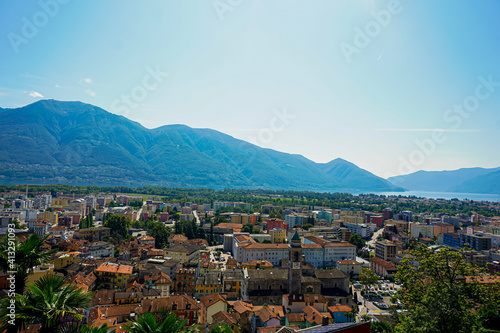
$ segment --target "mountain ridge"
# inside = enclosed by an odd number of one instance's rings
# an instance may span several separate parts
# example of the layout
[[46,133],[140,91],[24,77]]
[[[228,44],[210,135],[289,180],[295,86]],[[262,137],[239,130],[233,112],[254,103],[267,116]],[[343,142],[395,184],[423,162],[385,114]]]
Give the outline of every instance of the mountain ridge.
[[474,167],[472,168],[462,168],[454,170],[432,171],[427,171],[421,170],[410,174],[388,178],[394,185],[402,187],[409,190],[423,191],[446,192],[481,193],[495,194],[500,193],[500,167],[494,168],[486,168]]
[[121,182],[125,185],[143,184],[168,186],[229,188],[261,188],[294,189],[325,191],[392,191],[400,189],[386,180],[376,176],[352,163],[339,158],[326,163],[316,163],[298,154],[290,154],[260,147],[209,128],[197,129],[181,124],[164,125],[151,130],[125,117],[110,113],[99,107],[77,101],[67,102],[52,100],[42,100],[20,108],[4,109],[0,113],[0,183],[13,182],[39,182],[88,183],[101,185]]

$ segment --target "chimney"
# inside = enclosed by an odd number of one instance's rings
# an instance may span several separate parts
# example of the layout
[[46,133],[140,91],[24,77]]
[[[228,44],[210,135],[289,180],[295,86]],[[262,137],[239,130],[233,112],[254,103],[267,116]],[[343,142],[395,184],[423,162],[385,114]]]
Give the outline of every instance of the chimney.
[[322,326],[328,326],[329,323],[328,318],[327,316],[323,316],[322,319]]

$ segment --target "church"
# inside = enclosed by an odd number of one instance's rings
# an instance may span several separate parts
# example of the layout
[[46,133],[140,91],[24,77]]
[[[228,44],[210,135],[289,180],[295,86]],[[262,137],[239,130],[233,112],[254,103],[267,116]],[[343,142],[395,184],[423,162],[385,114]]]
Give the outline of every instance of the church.
[[242,286],[242,299],[255,305],[272,304],[276,305],[281,304],[284,295],[323,295],[328,301],[328,306],[339,304],[352,306],[352,299],[349,293],[349,275],[337,269],[318,269],[313,265],[305,261],[302,251],[302,246],[300,238],[297,231],[292,238],[289,247],[289,257],[281,260],[281,268],[276,268],[268,270],[244,270]]

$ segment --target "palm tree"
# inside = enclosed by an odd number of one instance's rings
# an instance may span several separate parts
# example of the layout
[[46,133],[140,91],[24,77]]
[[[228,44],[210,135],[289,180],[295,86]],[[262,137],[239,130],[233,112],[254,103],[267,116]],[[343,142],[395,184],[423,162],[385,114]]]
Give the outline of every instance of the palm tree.
[[231,333],[233,332],[229,326],[225,324],[218,324],[212,328],[210,332],[211,333]]
[[52,332],[62,326],[62,319],[79,320],[83,319],[83,309],[91,305],[92,297],[90,293],[83,292],[82,289],[78,289],[72,284],[67,284],[64,278],[60,276],[50,274],[42,277],[33,284],[29,285],[26,295],[21,295],[17,294],[15,297],[15,326],[11,325],[7,322],[12,318],[8,317],[10,313],[7,307],[11,300],[7,298],[0,300],[0,331],[7,330],[7,332],[15,331],[20,328],[24,328],[28,325],[34,323],[41,323],[40,333]]
[[[16,271],[15,283],[15,292],[21,295],[24,291],[28,275],[33,271],[34,267],[49,261],[52,254],[56,252],[56,250],[45,251],[43,248],[44,243],[48,236],[41,239],[35,234],[31,235],[24,242],[20,242],[16,237],[10,240],[14,243],[9,246],[9,232],[5,237],[0,240],[0,270],[7,271]],[[13,247],[15,255],[14,260],[15,268],[11,267],[12,262],[9,262],[9,253]]]
[[78,322],[72,322],[61,325],[59,329],[55,332],[60,333],[76,333],[74,332],[83,333],[106,333],[111,329],[106,325],[108,324],[103,324],[100,326],[93,326],[85,324],[80,321]]
[[144,313],[146,314],[139,315],[136,322],[129,321],[129,324],[125,328],[126,332],[133,333],[173,333],[180,332],[184,331],[184,327],[187,323],[187,319],[179,321],[175,313],[170,313],[165,316],[160,316],[160,320],[156,320],[152,313]]

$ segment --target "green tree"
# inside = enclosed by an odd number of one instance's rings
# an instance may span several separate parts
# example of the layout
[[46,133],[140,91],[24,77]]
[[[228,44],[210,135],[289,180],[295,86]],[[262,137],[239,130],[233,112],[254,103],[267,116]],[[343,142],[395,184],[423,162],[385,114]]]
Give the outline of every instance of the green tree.
[[363,268],[362,268],[360,273],[358,277],[362,284],[367,285],[372,285],[378,282],[379,278],[371,269]]
[[125,327],[126,332],[133,333],[169,333],[182,332],[184,329],[184,327],[187,323],[187,319],[182,320],[184,321],[179,321],[175,313],[169,313],[166,317],[157,315],[157,320],[152,313],[145,313],[138,316],[136,322],[129,322]]
[[376,321],[371,323],[370,333],[392,333],[393,331],[393,329],[391,325],[387,323],[378,321]]
[[362,239],[360,235],[356,234],[352,234],[349,240],[349,244],[350,243],[357,246],[358,250],[363,248],[365,246],[366,242],[364,239]]
[[241,230],[241,232],[244,232],[253,233],[253,225],[251,223],[248,223],[244,224]]
[[[48,236],[41,239],[34,233],[23,242],[20,242],[16,237],[9,238],[11,233],[7,232],[7,235],[0,240],[0,271],[15,271],[16,275],[15,292],[18,294],[23,294],[28,275],[32,273],[34,267],[47,262],[51,259],[52,254],[56,252],[56,249],[45,252],[44,243]],[[15,251],[14,259],[13,261],[9,255],[12,249]],[[10,238],[12,244],[8,243]]]
[[78,321],[84,318],[83,312],[84,308],[90,306],[92,302],[92,295],[83,291],[72,284],[66,284],[66,278],[56,275],[50,274],[42,277],[29,286],[26,295],[15,294],[15,326],[9,324],[9,310],[7,307],[10,302],[10,298],[5,298],[0,301],[0,331],[6,330],[10,333],[26,327],[30,324],[35,323],[41,323],[40,333],[52,332],[56,329],[62,326],[61,318],[71,318]]
[[131,223],[129,218],[125,217],[121,215],[113,214],[115,215],[108,216],[106,219],[105,226],[110,228],[112,234],[114,233],[118,234],[124,238],[128,237],[128,232]]
[[108,324],[103,324],[100,326],[91,326],[87,324],[85,324],[81,321],[77,321],[79,322],[70,322],[62,324],[56,331],[56,333],[76,333],[74,332],[81,333],[107,333],[111,330],[110,329],[107,325]]
[[197,227],[196,232],[196,238],[202,239],[206,239],[206,234],[205,230],[201,227]]
[[156,222],[152,229],[151,234],[151,236],[155,238],[155,247],[159,249],[160,249],[164,248],[168,246],[168,239],[170,236],[170,229],[165,226],[162,222]]
[[[479,268],[471,265],[466,261],[464,248],[457,253],[449,248],[443,248],[435,252],[431,249],[424,246],[420,246],[411,251],[412,261],[408,257],[403,259],[395,278],[402,282],[402,287],[398,292],[395,298],[402,302],[407,311],[398,315],[399,322],[395,328],[395,332],[453,332],[460,333],[481,331],[492,323],[498,322],[498,312],[488,315],[489,310],[500,308],[500,289],[498,283],[484,283],[486,278],[480,272]],[[417,270],[412,264],[413,260],[419,263]]]
[[221,323],[217,324],[210,330],[210,333],[233,333],[233,329],[232,331],[231,328],[225,324],[219,324]]
[[306,223],[308,224],[303,225],[303,229],[308,230],[312,227],[314,227],[314,225],[310,223]]

